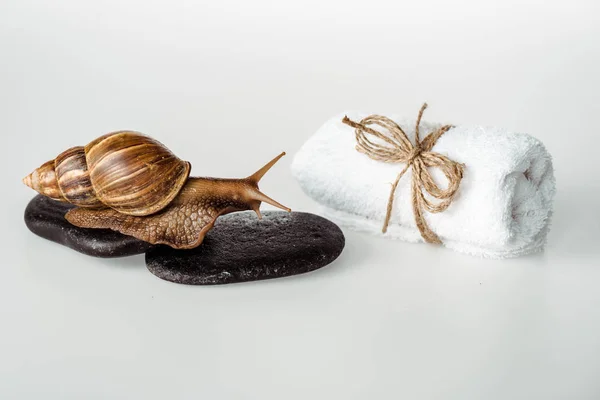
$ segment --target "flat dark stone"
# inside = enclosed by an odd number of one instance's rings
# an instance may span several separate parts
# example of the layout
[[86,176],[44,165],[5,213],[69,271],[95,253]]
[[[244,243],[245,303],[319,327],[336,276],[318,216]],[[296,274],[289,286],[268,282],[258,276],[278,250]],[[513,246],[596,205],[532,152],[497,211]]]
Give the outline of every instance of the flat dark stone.
[[263,219],[259,220],[254,212],[241,212],[229,214],[219,218],[200,246],[191,250],[176,250],[166,246],[155,246],[146,252],[146,263],[149,270],[159,278],[178,283],[200,285],[224,284],[275,278],[305,273],[323,267],[336,259],[344,248],[345,238],[339,227],[329,220],[310,213],[292,212],[268,211],[263,213]]
[[40,195],[32,199],[26,208],[24,217],[27,227],[34,233],[46,239],[50,240],[91,256],[108,258],[121,257],[144,253],[149,248],[151,244],[108,229],[99,229],[79,228],[69,223],[64,217],[65,213],[74,206],[68,203],[59,202]]

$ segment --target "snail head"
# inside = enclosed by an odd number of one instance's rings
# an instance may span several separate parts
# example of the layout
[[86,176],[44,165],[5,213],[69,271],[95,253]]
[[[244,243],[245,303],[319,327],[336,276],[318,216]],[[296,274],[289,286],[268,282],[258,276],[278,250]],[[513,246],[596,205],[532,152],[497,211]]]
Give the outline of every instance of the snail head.
[[243,190],[238,191],[238,195],[242,196],[242,202],[248,205],[257,215],[260,220],[262,216],[259,209],[261,201],[286,211],[291,212],[290,208],[284,206],[263,193],[259,190],[258,183],[262,178],[275,164],[275,163],[287,153],[283,152],[277,156],[253,174],[244,179],[240,180]]

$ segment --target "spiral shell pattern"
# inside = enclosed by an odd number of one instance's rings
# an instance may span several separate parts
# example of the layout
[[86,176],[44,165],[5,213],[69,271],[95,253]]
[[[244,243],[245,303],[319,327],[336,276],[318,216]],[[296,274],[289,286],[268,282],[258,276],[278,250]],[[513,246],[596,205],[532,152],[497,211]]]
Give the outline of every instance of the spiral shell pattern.
[[85,152],[83,147],[79,146],[67,150],[55,158],[54,163],[54,170],[56,175],[57,185],[63,198],[68,202],[75,204],[81,207],[87,207],[98,208],[104,206],[98,198],[92,184],[86,162]]
[[23,179],[25,184],[42,194],[56,200],[67,201],[80,207],[91,208],[99,208],[108,207],[126,215],[143,216],[153,214],[165,208],[178,194],[187,180],[191,167],[190,163],[180,159],[161,143],[140,133],[131,131],[118,131],[99,137],[84,147],[74,147],[65,151],[53,160],[47,162]]

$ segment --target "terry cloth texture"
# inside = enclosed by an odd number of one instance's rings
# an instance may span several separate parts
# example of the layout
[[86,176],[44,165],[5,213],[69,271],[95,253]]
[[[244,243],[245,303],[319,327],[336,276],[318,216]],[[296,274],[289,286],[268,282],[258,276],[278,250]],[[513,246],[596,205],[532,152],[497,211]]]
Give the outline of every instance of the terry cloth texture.
[[[465,165],[464,175],[457,194],[448,210],[435,214],[425,212],[425,218],[430,228],[440,237],[444,246],[463,253],[492,258],[509,258],[539,251],[544,247],[551,219],[555,185],[551,156],[540,141],[526,134],[511,132],[501,128],[463,125],[452,128],[439,139],[432,150]],[[411,168],[402,178],[398,186],[387,234],[381,232],[392,182],[405,165],[373,160],[357,151],[354,129],[341,122],[344,115],[355,121],[360,121],[371,113],[347,112],[338,115],[329,120],[306,142],[295,156],[292,165],[292,172],[306,194],[319,203],[325,216],[344,227],[411,242],[424,242],[415,224],[411,200]],[[414,144],[414,120],[393,117]],[[420,125],[421,138],[442,125],[422,121]],[[432,168],[433,178],[444,187],[444,175]]]

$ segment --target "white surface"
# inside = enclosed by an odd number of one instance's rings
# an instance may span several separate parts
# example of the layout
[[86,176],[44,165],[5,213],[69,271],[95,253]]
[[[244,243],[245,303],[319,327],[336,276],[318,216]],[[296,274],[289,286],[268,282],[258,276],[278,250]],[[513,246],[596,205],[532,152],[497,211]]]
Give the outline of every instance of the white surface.
[[[338,1],[307,0],[292,3],[281,1],[58,1],[4,0],[0,5],[0,131],[4,141],[1,162],[3,224],[0,288],[0,399],[596,399],[600,397],[600,257],[599,233],[600,165],[597,153],[600,76],[598,1]],[[32,235],[22,223],[22,211],[33,193],[19,181],[33,168],[72,145],[80,145],[109,130],[132,128],[151,134],[193,164],[196,175],[244,176],[284,149],[291,154],[330,116],[344,109],[378,110],[383,114],[415,112],[423,101],[429,101],[428,120],[491,125],[527,132],[541,139],[554,157],[558,186],[553,227],[545,254],[504,261],[487,261],[420,244],[401,244],[347,231],[347,248],[337,262],[315,273],[286,279],[217,287],[188,287],[164,282],[147,272],[141,256],[118,260],[95,260]],[[289,156],[264,178],[264,192],[297,210],[317,210],[291,178]]]
[[[454,162],[466,165],[457,195],[445,212],[435,213],[423,212],[427,225],[442,240],[443,246],[458,252],[486,258],[510,258],[540,252],[546,242],[556,188],[551,157],[541,142],[529,135],[500,128],[475,125],[457,125],[441,137],[435,144],[432,152],[442,154]],[[329,119],[305,143],[295,155],[291,166],[292,174],[306,194],[320,204],[322,214],[344,228],[414,243],[425,242],[416,225],[412,199],[413,166],[402,176],[395,193],[389,225],[385,234],[381,233],[386,214],[392,183],[405,166],[372,159],[356,150],[357,141],[353,130],[341,121],[346,116],[353,121],[361,121],[374,113],[349,110]],[[402,128],[410,142],[414,143],[416,117],[412,118],[389,115]],[[443,189],[449,186],[448,180],[440,168],[430,168],[432,176]],[[440,129],[440,124],[421,121],[420,127],[423,137]],[[368,134],[365,138],[393,150],[390,145]],[[434,204],[442,203],[422,190]],[[384,128],[372,125],[378,132],[387,133]]]

